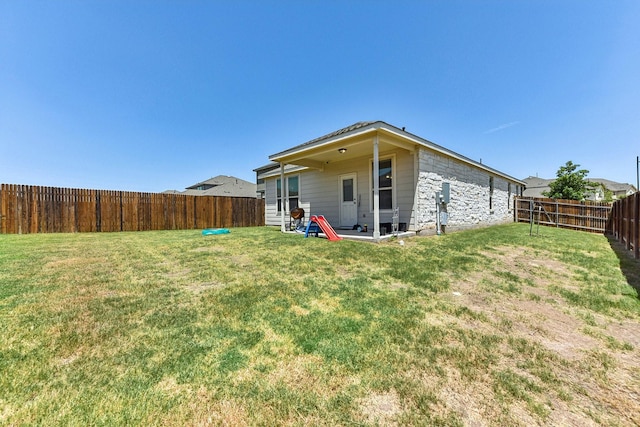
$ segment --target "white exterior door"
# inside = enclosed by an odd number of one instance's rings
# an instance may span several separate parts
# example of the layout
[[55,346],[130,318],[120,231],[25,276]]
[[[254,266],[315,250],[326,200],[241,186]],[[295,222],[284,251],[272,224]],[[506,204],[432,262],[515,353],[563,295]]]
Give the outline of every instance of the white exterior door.
[[340,226],[350,228],[358,222],[357,185],[356,174],[340,175]]

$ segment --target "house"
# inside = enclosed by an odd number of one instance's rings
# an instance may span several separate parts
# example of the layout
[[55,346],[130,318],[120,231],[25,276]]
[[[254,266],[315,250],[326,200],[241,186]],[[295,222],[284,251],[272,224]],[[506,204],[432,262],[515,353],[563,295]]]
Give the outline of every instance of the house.
[[[586,178],[589,182],[596,184],[594,190],[587,199],[595,201],[602,201],[606,200],[606,196],[605,191],[611,191],[611,200],[616,200],[633,194],[637,191],[634,186],[630,184],[622,183],[600,178]],[[550,190],[550,184],[556,179],[545,179],[531,176],[522,180],[526,183],[526,188],[523,194],[526,197],[546,197],[542,193]]]
[[[255,169],[254,170],[255,174],[256,172],[257,198],[265,198],[266,186],[264,176],[268,175],[268,173],[277,170],[279,171],[280,165],[279,163],[271,162]],[[293,168],[295,166],[289,165],[285,165],[285,170],[287,171]]]
[[[438,224],[444,220],[449,230],[512,221],[513,197],[522,193],[526,183],[406,131],[381,121],[360,122],[269,156],[271,163],[255,170],[259,180],[263,180],[265,203],[265,224],[278,226],[285,232],[289,221],[289,212],[296,207],[304,208],[306,216],[322,214],[337,229],[352,229],[356,225],[367,225],[373,239],[378,240],[388,231],[397,208],[399,229],[415,232],[436,232]],[[448,188],[449,203],[436,203],[436,192],[440,192],[446,200],[445,188]]]
[[550,183],[556,180],[552,179],[545,179],[531,176],[522,180],[526,183],[526,187],[523,193],[523,196],[528,197],[533,197],[542,198],[546,197],[542,193],[550,190]]
[[[602,188],[612,192],[612,199],[615,200],[626,197],[635,193],[637,190],[633,185],[626,183],[621,183],[605,179],[599,178],[588,178],[589,182],[600,184],[600,190],[602,193]],[[604,194],[602,198],[604,198]]]
[[256,184],[233,176],[218,175],[207,180],[200,182],[188,187],[183,192],[171,191],[166,191],[174,194],[197,195],[216,196],[239,197],[248,197],[255,198],[257,195],[256,188]]

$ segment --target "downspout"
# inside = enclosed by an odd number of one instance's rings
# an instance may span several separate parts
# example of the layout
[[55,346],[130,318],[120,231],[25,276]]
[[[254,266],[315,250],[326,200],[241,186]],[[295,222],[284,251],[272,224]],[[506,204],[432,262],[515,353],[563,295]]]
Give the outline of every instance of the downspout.
[[413,195],[414,195],[413,206],[411,211],[411,215],[408,230],[414,230],[418,233],[418,220],[419,198],[419,186],[420,168],[419,170],[420,152],[417,148],[413,153],[414,188]]
[[378,134],[374,135],[373,146],[373,197],[374,219],[374,226],[373,239],[377,241],[380,240],[380,221],[379,198],[379,147]]
[[[286,232],[285,219],[285,191],[284,166],[285,166],[283,162],[280,162],[280,171],[281,193],[281,232]],[[276,190],[277,193],[277,187]],[[277,201],[276,204],[277,206]]]

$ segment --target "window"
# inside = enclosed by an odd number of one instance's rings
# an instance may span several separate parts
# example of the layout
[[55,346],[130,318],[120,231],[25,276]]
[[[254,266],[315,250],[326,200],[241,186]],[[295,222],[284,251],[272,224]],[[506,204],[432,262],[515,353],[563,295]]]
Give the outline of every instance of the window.
[[494,191],[494,179],[493,177],[489,177],[489,206],[490,210],[493,209],[492,202],[493,195]]
[[[393,210],[393,158],[379,160],[379,176],[377,176],[379,188],[379,210]],[[373,163],[371,163],[372,177],[371,183],[372,205],[372,211],[373,209],[373,189],[375,176],[373,178]]]
[[[298,207],[299,203],[299,176],[291,176],[287,178],[289,196],[288,201],[289,202],[288,207],[289,211]],[[277,192],[277,211],[280,213],[282,210],[282,189],[281,180],[278,178],[276,182]]]

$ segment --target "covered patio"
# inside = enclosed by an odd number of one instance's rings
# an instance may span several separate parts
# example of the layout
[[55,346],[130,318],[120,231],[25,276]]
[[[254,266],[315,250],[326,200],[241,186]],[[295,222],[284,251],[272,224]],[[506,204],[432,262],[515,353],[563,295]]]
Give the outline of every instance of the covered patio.
[[[366,232],[362,231],[341,229],[335,229],[336,234],[343,239],[350,240],[354,240],[376,242],[388,240],[394,237],[401,238],[415,237],[417,232],[411,231],[405,231],[401,232],[384,234],[377,238],[374,238],[374,232],[370,229]],[[304,231],[297,231],[285,231],[285,233],[296,234],[304,234]],[[319,232],[317,237],[323,238],[327,237],[323,232]],[[315,238],[315,234],[311,234],[309,238]]]
[[[380,169],[380,153],[390,153],[402,150],[412,156],[415,152],[418,142],[413,140],[404,131],[380,122],[359,122],[354,125],[274,155],[269,159],[279,165],[279,180],[282,184],[283,202],[283,209],[279,210],[281,230],[286,233],[290,212],[288,202],[290,198],[290,190],[285,177],[287,166],[308,169],[330,174],[331,166],[337,164],[354,164],[359,161],[366,166],[370,161],[372,168],[370,175],[377,178],[370,181],[370,193],[366,190],[360,192],[366,194],[365,203],[371,196],[371,208],[369,220],[370,227],[368,232],[360,232],[336,228],[336,232],[342,237],[351,239],[382,240],[391,238],[390,227],[384,231],[380,224],[388,222],[390,218],[382,219],[381,194],[393,195],[395,203],[396,193],[405,190],[392,183],[396,177],[396,172]],[[341,216],[350,208],[353,212],[353,220],[348,224],[357,224],[359,220],[358,210],[362,195],[356,191],[356,174],[345,174],[340,176],[342,186],[336,194],[332,187],[330,193],[340,197],[340,204],[330,210],[332,214]],[[386,216],[391,216],[390,210],[396,207],[388,196],[389,206],[385,208]],[[412,172],[408,185],[409,190],[415,188],[415,177]],[[412,163],[409,170],[414,171],[416,166]],[[406,231],[409,216],[404,221]],[[388,187],[381,189],[381,183],[385,183]],[[346,221],[340,221],[344,227]],[[359,167],[353,166],[354,171]],[[322,191],[327,191],[325,186]]]

